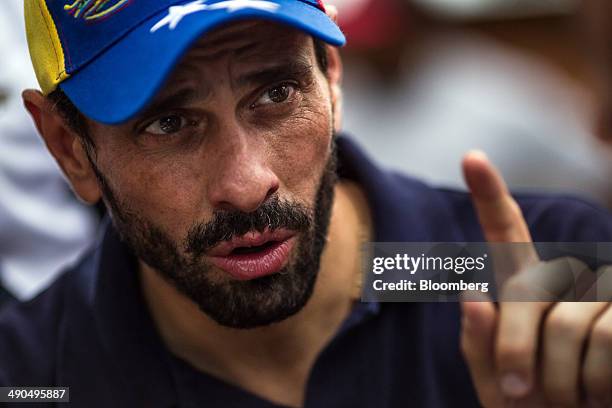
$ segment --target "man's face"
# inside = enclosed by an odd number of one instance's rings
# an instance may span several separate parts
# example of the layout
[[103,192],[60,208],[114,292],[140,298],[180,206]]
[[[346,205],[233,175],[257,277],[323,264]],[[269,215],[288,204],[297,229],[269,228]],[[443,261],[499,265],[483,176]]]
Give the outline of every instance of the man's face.
[[261,22],[243,22],[212,32],[193,47],[147,110],[131,122],[118,126],[88,124],[96,149],[92,159],[105,201],[118,231],[140,259],[156,270],[218,323],[237,328],[250,328],[283,320],[301,309],[311,295],[327,233],[335,179],[332,106],[329,83],[317,64],[312,38],[283,26]]

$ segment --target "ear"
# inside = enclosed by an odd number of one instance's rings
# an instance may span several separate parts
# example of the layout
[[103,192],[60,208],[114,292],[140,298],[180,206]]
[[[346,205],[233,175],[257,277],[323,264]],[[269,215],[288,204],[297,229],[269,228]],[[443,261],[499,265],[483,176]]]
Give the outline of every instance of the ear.
[[341,58],[338,50],[336,47],[328,46],[328,72],[327,74],[329,82],[331,94],[332,106],[334,113],[334,129],[337,133],[341,130],[342,126],[343,99],[342,90],[342,75],[343,71]]
[[47,147],[69,181],[74,191],[80,199],[89,204],[96,204],[102,196],[97,180],[78,135],[68,127],[62,117],[49,100],[38,91],[32,90],[27,90],[22,93],[23,101]]
[[[342,92],[343,65],[338,48],[327,44],[328,69],[327,75],[330,87],[332,103],[332,107],[334,114],[334,129],[337,133],[341,130],[342,126],[343,99]],[[338,11],[335,6],[326,4],[325,6],[327,15],[338,25]]]

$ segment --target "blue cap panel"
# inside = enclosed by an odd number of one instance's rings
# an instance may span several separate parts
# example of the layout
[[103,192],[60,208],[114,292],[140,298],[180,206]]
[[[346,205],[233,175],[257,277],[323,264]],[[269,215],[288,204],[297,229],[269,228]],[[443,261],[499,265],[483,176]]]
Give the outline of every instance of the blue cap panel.
[[[187,0],[46,0],[51,14],[56,25],[64,49],[67,73],[70,74],[88,62],[130,31],[153,15],[163,10],[167,10],[171,5],[191,2]],[[317,0],[293,0],[309,4],[315,7],[319,7]],[[225,0],[210,0],[202,2],[206,4],[223,3]]]
[[99,54],[132,29],[152,15],[162,10],[166,10],[170,5],[181,2],[181,0],[47,0],[48,8],[56,25],[64,51],[67,71],[70,74]]

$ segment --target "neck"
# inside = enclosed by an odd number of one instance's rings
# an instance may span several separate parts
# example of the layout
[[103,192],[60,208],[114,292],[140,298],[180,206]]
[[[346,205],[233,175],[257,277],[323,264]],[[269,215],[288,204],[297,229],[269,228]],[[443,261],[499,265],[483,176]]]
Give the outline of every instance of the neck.
[[364,196],[355,184],[342,182],[337,185],[326,248],[322,254],[321,265],[313,294],[306,306],[297,314],[277,324],[249,330],[238,330],[220,326],[201,311],[196,305],[163,279],[158,273],[142,263],[140,269],[142,289],[154,321],[163,340],[170,351],[200,371],[206,372],[275,402],[293,406],[300,406],[303,400],[306,382],[316,357],[334,335],[350,311],[351,305],[359,297],[360,267],[360,244],[370,236],[371,223],[367,203]]

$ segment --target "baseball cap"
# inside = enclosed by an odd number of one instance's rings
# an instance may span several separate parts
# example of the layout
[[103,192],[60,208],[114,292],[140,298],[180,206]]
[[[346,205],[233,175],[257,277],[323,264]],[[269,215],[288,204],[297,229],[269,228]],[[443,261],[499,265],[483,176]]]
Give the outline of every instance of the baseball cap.
[[160,88],[177,63],[194,42],[204,34],[225,23],[248,19],[264,19],[288,25],[306,32],[332,45],[343,46],[346,39],[339,28],[326,14],[321,0],[83,0],[25,0],[26,29],[31,59],[43,94],[47,95],[59,87],[84,115],[96,121],[108,124],[117,124],[130,119],[146,106]]

